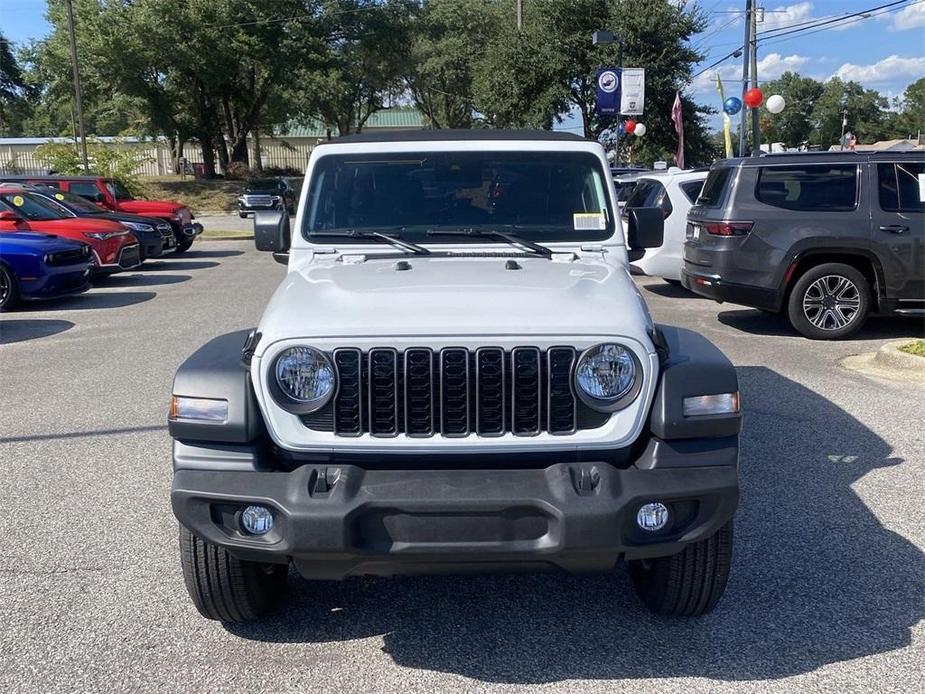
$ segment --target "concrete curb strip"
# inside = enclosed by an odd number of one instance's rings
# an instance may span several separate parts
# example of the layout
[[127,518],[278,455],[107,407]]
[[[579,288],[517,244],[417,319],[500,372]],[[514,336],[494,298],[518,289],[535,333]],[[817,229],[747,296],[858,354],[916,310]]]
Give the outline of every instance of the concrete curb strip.
[[875,362],[883,368],[909,372],[913,375],[925,379],[925,357],[920,356],[900,351],[899,347],[909,344],[911,340],[899,340],[886,343],[875,353]]

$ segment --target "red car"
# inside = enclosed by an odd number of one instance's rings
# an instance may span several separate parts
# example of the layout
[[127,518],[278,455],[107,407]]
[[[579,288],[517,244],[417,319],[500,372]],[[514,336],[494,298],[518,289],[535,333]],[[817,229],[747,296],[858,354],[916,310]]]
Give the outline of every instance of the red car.
[[191,246],[196,237],[202,230],[202,225],[193,222],[194,217],[189,207],[173,201],[136,199],[117,181],[103,177],[93,176],[4,176],[2,180],[12,182],[38,184],[54,187],[80,196],[109,210],[165,219],[171,224],[176,240],[176,252],[184,252]]
[[118,222],[103,219],[70,217],[57,206],[34,192],[6,185],[0,188],[0,233],[30,231],[51,234],[89,244],[93,254],[91,269],[95,274],[107,274],[136,267],[141,264],[139,246],[136,238]]

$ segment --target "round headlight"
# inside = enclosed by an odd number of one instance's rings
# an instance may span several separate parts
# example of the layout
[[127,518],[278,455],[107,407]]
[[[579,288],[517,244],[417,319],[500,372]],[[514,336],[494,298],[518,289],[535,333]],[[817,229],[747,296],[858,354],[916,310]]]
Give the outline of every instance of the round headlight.
[[327,403],[335,389],[335,374],[333,366],[325,354],[311,347],[298,346],[286,349],[277,357],[274,370],[277,384],[281,393],[295,404],[304,412],[312,411],[320,408]]
[[579,396],[588,406],[601,411],[614,411],[630,401],[638,391],[640,381],[637,377],[637,362],[630,350],[618,344],[606,343],[588,349],[579,358],[575,374],[575,379]]

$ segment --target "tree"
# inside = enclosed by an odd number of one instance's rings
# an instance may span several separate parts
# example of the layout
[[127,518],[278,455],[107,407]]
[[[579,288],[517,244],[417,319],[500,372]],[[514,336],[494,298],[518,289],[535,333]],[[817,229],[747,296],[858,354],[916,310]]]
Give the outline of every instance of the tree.
[[778,79],[764,83],[761,88],[766,95],[779,94],[785,99],[786,107],[780,114],[772,115],[766,111],[762,112],[761,127],[762,141],[767,142],[782,142],[788,147],[798,147],[804,142],[809,141],[816,126],[813,114],[815,104],[824,92],[824,84],[809,77],[804,77],[792,72],[786,72]]
[[21,134],[23,122],[28,113],[28,106],[26,96],[27,86],[20,66],[13,52],[11,43],[0,32],[0,134],[8,136],[16,136]]
[[847,117],[847,130],[852,132],[857,138],[857,142],[872,142],[880,139],[884,132],[885,112],[889,102],[875,90],[864,89],[859,83],[851,81],[845,82],[835,76],[827,82],[812,108],[811,115],[814,127],[809,141],[826,149],[840,141],[843,118]]
[[907,86],[902,97],[897,102],[898,111],[889,118],[887,136],[893,138],[904,138],[915,139],[925,132],[925,78],[921,78]]

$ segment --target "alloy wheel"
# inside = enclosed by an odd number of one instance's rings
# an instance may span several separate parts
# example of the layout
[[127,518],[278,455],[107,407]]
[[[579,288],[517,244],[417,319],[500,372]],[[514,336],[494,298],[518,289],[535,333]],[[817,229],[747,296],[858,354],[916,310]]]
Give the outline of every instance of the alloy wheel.
[[858,287],[849,279],[840,275],[825,275],[812,283],[806,290],[803,296],[802,306],[805,317],[813,325],[821,330],[830,331],[842,329],[854,321],[859,314],[861,299]]
[[5,268],[0,267],[0,307],[4,306],[10,294],[12,289],[12,280]]

